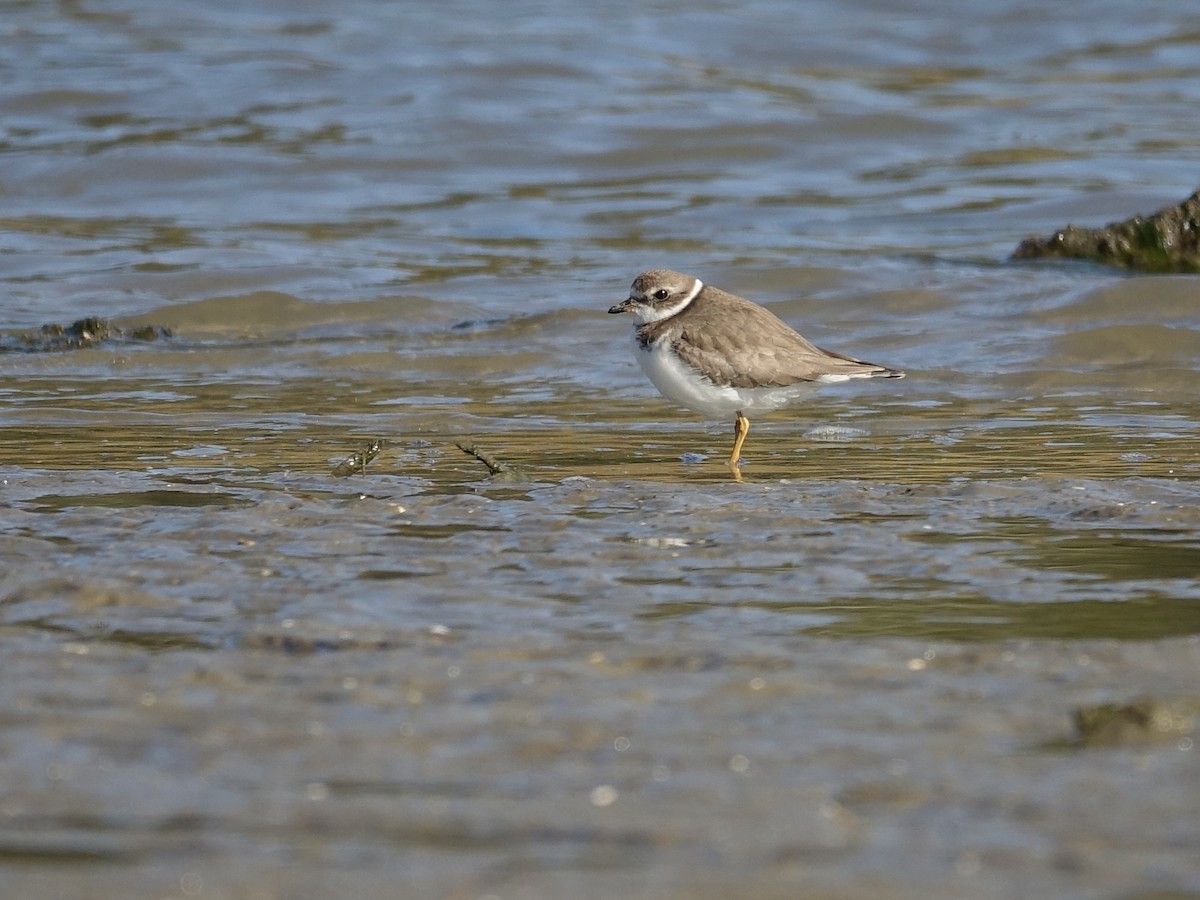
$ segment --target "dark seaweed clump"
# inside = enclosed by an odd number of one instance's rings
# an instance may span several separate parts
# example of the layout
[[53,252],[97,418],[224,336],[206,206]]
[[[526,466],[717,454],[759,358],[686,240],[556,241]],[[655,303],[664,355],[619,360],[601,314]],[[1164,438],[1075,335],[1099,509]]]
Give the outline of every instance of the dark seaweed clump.
[[1012,255],[1012,259],[1054,258],[1081,259],[1143,272],[1156,273],[1200,273],[1200,190],[1179,204],[1162,209],[1147,217],[1140,216],[1094,229],[1069,225],[1046,238],[1031,237],[1021,242]]
[[51,324],[44,325],[38,330],[17,335],[0,337],[0,351],[49,352],[89,348],[108,343],[133,342],[150,342],[173,337],[171,330],[162,326],[146,325],[121,328],[104,319],[95,316],[77,320],[69,325]]

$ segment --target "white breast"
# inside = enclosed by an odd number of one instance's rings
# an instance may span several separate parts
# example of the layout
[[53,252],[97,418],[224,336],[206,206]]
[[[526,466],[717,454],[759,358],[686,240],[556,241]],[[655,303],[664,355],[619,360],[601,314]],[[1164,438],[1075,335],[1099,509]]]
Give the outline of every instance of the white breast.
[[637,348],[638,361],[646,375],[664,397],[709,418],[731,418],[736,411],[767,410],[780,408],[811,392],[812,384],[804,383],[784,388],[739,388],[715,385],[683,362],[670,348],[669,340],[663,339],[645,349]]

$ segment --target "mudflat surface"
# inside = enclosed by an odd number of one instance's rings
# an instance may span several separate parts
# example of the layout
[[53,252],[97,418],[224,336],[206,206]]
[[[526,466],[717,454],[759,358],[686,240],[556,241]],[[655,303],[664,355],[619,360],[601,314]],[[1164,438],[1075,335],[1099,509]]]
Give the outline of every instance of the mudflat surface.
[[[1179,898],[1200,896],[1200,768],[1194,743],[1200,664],[1200,311],[1196,277],[1130,277],[1096,266],[1005,262],[1017,239],[1071,222],[1097,225],[1174,202],[1194,189],[1196,34],[1190,11],[1101,2],[1090,14],[1018,2],[915,9],[888,4],[558,5],[388,7],[349,4],[209,4],[193,17],[168,4],[17,5],[3,16],[0,307],[0,880],[6,898],[642,897],[647,898]],[[904,381],[828,386],[791,411],[753,420],[742,485],[723,470],[733,423],[704,423],[658,398],[633,361],[628,322],[605,314],[641,268],[674,267],[764,303],[818,344],[908,371]],[[47,341],[88,317],[94,342]],[[338,465],[375,446],[366,467]],[[500,464],[496,475],[458,443]]]

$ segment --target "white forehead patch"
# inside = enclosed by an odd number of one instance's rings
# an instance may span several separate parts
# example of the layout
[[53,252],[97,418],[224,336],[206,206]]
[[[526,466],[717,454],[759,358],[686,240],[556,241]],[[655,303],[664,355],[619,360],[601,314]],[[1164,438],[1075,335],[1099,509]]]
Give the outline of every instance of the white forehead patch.
[[646,304],[638,304],[631,309],[643,323],[657,322],[679,313],[689,305],[703,288],[703,282],[697,278],[693,278],[694,283],[690,291],[672,303],[666,303],[653,306]]

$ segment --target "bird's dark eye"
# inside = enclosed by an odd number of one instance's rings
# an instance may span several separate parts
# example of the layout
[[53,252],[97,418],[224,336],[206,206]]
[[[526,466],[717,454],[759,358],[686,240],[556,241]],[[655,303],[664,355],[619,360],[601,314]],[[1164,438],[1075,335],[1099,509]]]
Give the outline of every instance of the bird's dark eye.
[[667,289],[660,289],[653,293],[654,298],[660,300],[664,300],[669,297],[670,293]]

